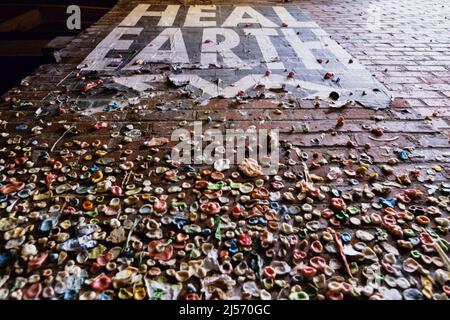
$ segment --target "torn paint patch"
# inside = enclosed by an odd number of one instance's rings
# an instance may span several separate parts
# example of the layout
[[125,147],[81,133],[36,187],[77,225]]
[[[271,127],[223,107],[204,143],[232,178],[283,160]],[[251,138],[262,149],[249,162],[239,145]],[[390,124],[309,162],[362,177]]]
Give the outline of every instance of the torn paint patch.
[[[339,99],[331,99],[338,103],[345,103],[350,100],[355,100],[366,108],[381,109],[387,107],[390,100],[390,96],[381,91],[368,92],[366,88],[345,89],[292,78],[277,74],[250,74],[227,86],[221,86],[220,81],[214,82],[208,81],[197,75],[193,74],[172,74],[167,77],[171,83],[178,87],[183,87],[192,92],[196,92],[201,96],[208,99],[217,97],[226,98],[233,98],[247,94],[251,94],[251,91],[261,88],[268,90],[291,89],[291,93],[300,93],[302,99],[313,99],[330,100],[330,93],[334,93],[338,95]],[[379,97],[373,97],[378,93]]]
[[141,92],[149,90],[153,90],[155,88],[149,83],[161,82],[165,81],[166,77],[162,75],[136,75],[132,76],[120,77],[115,76],[111,78],[113,82],[119,84],[137,91]]

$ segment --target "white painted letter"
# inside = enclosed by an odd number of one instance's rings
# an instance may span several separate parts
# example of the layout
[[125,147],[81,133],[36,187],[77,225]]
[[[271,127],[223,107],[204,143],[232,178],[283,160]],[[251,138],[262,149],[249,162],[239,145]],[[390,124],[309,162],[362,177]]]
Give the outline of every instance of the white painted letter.
[[277,36],[278,34],[277,29],[266,29],[244,29],[244,32],[253,35],[256,39],[268,69],[285,69],[283,63],[281,62],[276,49],[270,40],[270,36]]
[[[125,69],[130,70],[139,68],[139,66],[133,63],[138,60],[143,60],[144,63],[153,62],[180,63],[189,63],[189,59],[186,48],[180,28],[166,28],[156,38],[141,51]],[[168,40],[170,43],[170,50],[159,50]]]
[[168,27],[172,26],[175,20],[178,11],[180,6],[178,5],[168,5],[165,11],[146,11],[151,5],[139,4],[120,24],[120,26],[135,26],[140,19],[145,16],[161,17],[157,26],[164,27]]
[[[301,40],[293,29],[282,29],[282,33],[283,32],[290,45],[293,49],[301,62],[304,64],[307,69],[316,70],[322,70],[323,68],[317,61],[317,60],[311,52],[309,47],[306,43]],[[310,44],[310,42],[307,43]],[[315,43],[317,42],[312,42]]]
[[[125,34],[139,35],[143,28],[124,28],[118,27],[113,29],[109,35],[102,40],[99,44],[88,56],[82,63],[88,66],[82,70],[113,70],[117,68],[123,60],[120,58],[106,58],[106,56],[110,50],[128,50],[134,40],[119,40]],[[113,66],[108,66],[112,63],[116,64]]]
[[193,5],[195,6],[190,6],[185,20],[184,27],[216,27],[216,21],[209,20],[203,21],[199,20],[202,18],[216,18],[216,12],[205,12],[202,10],[216,10],[216,5]]
[[[237,27],[241,23],[245,24],[248,23],[257,23],[261,25],[261,27],[266,27],[270,28],[279,27],[254,9],[249,6],[237,6],[230,15],[222,25],[222,27]],[[249,15],[249,18],[244,18],[244,15]]]
[[[218,28],[209,28],[204,30],[202,44],[201,63],[203,67],[207,67],[211,64],[213,65],[218,64],[217,59],[217,55],[220,54],[223,59],[223,65],[226,67],[248,69],[248,66],[237,56],[231,50],[240,44],[240,36],[234,31],[230,29]],[[217,38],[218,34],[224,37],[223,41],[219,43]]]
[[311,32],[315,34],[319,41],[310,41],[304,42],[301,40],[293,29],[281,29],[296,54],[307,69],[318,70],[322,70],[323,68],[317,61],[311,51],[312,49],[328,50],[334,55],[335,59],[342,63],[345,68],[355,70],[363,70],[364,68],[359,62],[355,61],[351,64],[347,62],[352,59],[351,55],[347,52],[333,40],[329,36],[322,28],[312,28]]

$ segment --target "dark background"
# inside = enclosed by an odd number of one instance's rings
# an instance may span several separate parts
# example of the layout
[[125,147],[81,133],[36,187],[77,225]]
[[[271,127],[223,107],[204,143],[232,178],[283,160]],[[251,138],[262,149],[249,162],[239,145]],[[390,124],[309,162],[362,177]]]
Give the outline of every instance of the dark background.
[[[98,20],[116,4],[118,0],[99,0],[95,1],[83,0],[25,0],[7,1],[1,0],[0,5],[0,95],[3,94],[43,63],[53,62],[52,50],[65,43]],[[69,16],[66,12],[68,5],[78,5],[81,9],[81,16],[82,30],[67,30],[66,21]]]

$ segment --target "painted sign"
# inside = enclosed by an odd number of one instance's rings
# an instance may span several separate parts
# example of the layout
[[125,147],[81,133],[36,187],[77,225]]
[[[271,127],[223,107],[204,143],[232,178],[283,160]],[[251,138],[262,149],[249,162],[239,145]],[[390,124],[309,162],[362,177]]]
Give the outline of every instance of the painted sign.
[[175,85],[185,85],[200,94],[209,97],[221,96],[230,98],[259,86],[271,89],[289,87],[292,93],[300,97],[328,97],[331,91],[339,92],[340,96],[369,101],[375,107],[386,107],[389,98],[384,89],[359,62],[351,56],[322,29],[296,6],[264,6],[200,5],[192,6],[139,4],[97,46],[86,58],[80,67],[85,71],[92,71],[114,74],[116,82],[139,91],[149,90],[152,82],[162,81],[160,75],[135,75],[136,71],[146,66],[165,64],[175,66],[176,71],[167,76]]

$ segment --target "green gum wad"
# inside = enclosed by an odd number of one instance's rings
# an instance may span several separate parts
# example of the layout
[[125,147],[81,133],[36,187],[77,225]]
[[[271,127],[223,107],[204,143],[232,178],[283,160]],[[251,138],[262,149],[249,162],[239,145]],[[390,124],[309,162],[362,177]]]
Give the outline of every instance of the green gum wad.
[[220,241],[221,239],[221,220],[219,215],[216,215],[215,218],[216,231],[215,232],[215,238]]
[[210,190],[221,190],[226,184],[226,183],[222,181],[218,181],[220,182],[214,183],[208,182],[208,184],[207,189]]
[[190,253],[189,257],[192,258],[196,255],[195,254],[199,252],[199,249],[198,249],[194,247],[190,252]]
[[158,288],[153,290],[153,296],[155,300],[161,300],[164,294],[164,290]]
[[403,232],[406,237],[411,237],[415,236],[415,234],[413,230],[411,229],[404,229]]
[[318,288],[314,285],[310,283],[310,285],[309,283],[305,289],[305,292],[310,296],[316,296],[318,291]]
[[360,213],[360,209],[353,206],[349,207],[347,209],[348,214],[351,215],[356,215]]
[[411,250],[411,255],[412,257],[417,259],[420,258],[421,254],[418,250],[413,250],[412,252]]
[[299,232],[299,237],[303,239],[307,237],[306,236],[308,235],[308,233],[307,229],[301,229]]
[[83,214],[90,217],[94,218],[98,216],[98,212],[94,211],[86,211],[88,212],[84,212]]
[[181,202],[172,202],[171,205],[173,207],[185,207],[188,205],[184,202],[180,201]]
[[444,234],[447,234],[448,232],[448,227],[438,226],[437,225],[437,229]]
[[104,245],[100,244],[98,246],[88,251],[88,258],[91,259],[96,259],[97,257],[105,252],[107,248]]
[[336,219],[341,220],[339,221],[344,221],[348,219],[350,217],[343,211],[339,211],[336,215]]
[[289,299],[292,300],[309,300],[309,296],[306,292],[302,291],[298,292],[293,292],[289,294]]
[[274,280],[271,278],[264,278],[263,281],[263,285],[266,290],[270,290],[274,285]]
[[229,184],[232,189],[239,189],[241,185],[241,183],[236,183],[231,181]]

